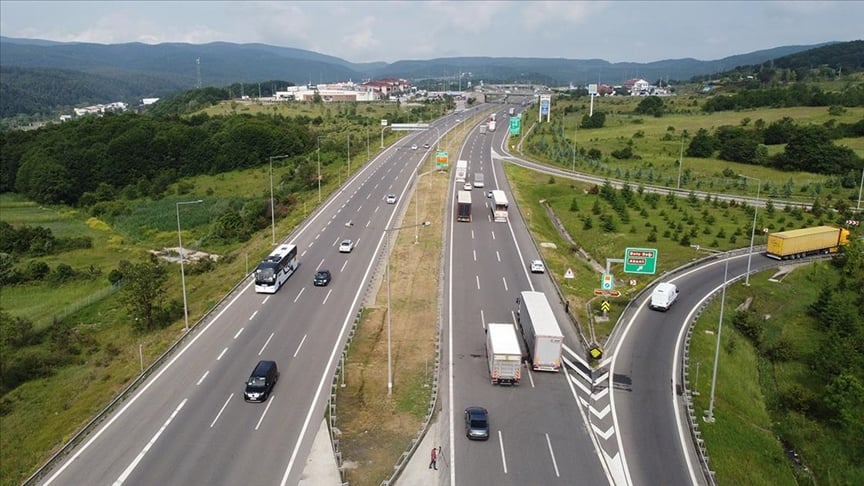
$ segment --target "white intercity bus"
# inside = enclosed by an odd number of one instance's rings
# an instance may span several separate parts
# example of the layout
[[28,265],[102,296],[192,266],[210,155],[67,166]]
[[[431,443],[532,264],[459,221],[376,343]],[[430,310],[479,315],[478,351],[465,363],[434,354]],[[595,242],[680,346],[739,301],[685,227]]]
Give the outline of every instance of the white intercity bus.
[[255,271],[255,289],[256,293],[267,293],[274,294],[294,272],[298,268],[299,264],[297,260],[297,249],[295,245],[291,244],[285,244],[278,247],[263,261],[258,265]]

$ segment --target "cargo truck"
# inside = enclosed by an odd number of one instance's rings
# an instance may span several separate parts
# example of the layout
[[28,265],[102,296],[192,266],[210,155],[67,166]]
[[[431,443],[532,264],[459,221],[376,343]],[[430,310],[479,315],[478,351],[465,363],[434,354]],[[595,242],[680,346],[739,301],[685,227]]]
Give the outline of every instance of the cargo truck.
[[456,219],[460,222],[471,222],[471,207],[472,203],[470,191],[460,190],[457,193],[457,214]]
[[456,165],[455,176],[455,182],[459,183],[460,182],[465,182],[467,178],[468,161],[463,159],[464,160],[458,160]]
[[563,344],[563,337],[554,314],[543,292],[525,291],[521,293],[517,317],[523,338],[526,344],[528,357],[533,370],[542,371],[559,371],[561,364],[561,352]]
[[849,230],[828,226],[814,227],[780,232],[769,234],[767,242],[767,256],[778,260],[802,258],[808,255],[821,253],[825,254],[837,252],[839,247],[849,243]]
[[515,112],[515,108],[514,107],[510,107],[508,112],[510,117],[514,116]]
[[515,385],[519,384],[521,377],[522,352],[514,325],[510,323],[488,323],[486,334],[486,349],[487,361],[492,385]]

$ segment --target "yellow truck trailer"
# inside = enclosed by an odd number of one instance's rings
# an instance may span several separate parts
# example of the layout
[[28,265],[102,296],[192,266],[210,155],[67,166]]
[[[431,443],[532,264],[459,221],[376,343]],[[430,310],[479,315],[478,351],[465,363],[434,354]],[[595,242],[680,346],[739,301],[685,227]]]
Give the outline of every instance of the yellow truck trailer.
[[823,253],[824,254],[836,252],[842,246],[848,243],[849,231],[845,229],[828,226],[813,227],[769,234],[767,242],[767,256],[778,260],[802,258],[808,255]]

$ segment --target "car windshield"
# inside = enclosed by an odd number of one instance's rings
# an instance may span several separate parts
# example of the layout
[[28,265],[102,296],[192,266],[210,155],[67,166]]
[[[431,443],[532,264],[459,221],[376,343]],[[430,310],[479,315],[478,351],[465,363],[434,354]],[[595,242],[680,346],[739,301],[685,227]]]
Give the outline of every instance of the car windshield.
[[471,428],[477,429],[481,429],[486,428],[487,423],[485,419],[479,418],[472,418],[470,422]]
[[265,377],[252,377],[247,384],[249,388],[264,388],[266,385],[266,381]]

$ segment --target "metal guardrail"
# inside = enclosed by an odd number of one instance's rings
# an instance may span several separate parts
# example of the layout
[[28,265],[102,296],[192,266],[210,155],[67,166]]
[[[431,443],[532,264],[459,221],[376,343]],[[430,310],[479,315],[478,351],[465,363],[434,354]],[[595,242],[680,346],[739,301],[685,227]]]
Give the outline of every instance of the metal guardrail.
[[48,471],[52,469],[60,459],[64,457],[104,420],[109,413],[114,410],[116,406],[127,398],[134,391],[158,368],[162,365],[165,361],[188,338],[199,325],[207,320],[223,303],[243,286],[252,273],[245,275],[229,292],[212,307],[197,321],[173,344],[141,373],[107,405],[102,409],[69,440],[29,477],[22,484],[26,486],[34,485],[45,476]]

